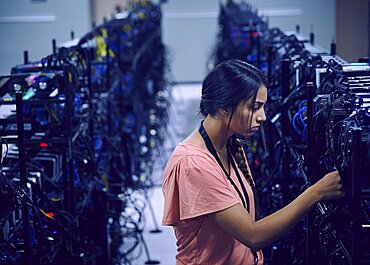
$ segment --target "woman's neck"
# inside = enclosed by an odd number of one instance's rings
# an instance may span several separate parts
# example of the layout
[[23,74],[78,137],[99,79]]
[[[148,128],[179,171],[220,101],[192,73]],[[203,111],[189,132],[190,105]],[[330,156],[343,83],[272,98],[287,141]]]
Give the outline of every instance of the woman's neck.
[[226,143],[229,136],[228,135],[227,123],[222,118],[214,117],[208,115],[205,119],[203,125],[217,152],[220,153],[226,150]]

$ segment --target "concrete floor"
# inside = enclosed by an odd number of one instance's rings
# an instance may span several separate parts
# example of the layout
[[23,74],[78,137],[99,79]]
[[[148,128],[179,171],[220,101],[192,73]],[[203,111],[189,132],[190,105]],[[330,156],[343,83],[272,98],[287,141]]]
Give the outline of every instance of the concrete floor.
[[[146,243],[149,255],[146,254],[144,245],[138,246],[141,248],[140,255],[136,260],[132,262],[133,265],[154,264],[159,264],[152,261],[157,261],[164,265],[168,265],[175,264],[176,246],[176,241],[172,227],[166,227],[161,225],[163,210],[163,194],[160,186],[162,181],[163,160],[159,159],[159,165],[156,165],[156,169],[152,177],[157,187],[152,189],[149,193],[150,202],[152,206],[154,217],[150,210],[149,203],[145,212],[146,223],[143,238]],[[164,146],[167,153],[165,156],[168,158],[177,143],[181,141],[192,131],[199,126],[201,118],[198,114],[201,90],[201,84],[181,84],[173,87],[172,92],[172,98],[169,123],[168,128],[168,136]],[[157,228],[161,229],[161,233],[150,233],[150,231]]]

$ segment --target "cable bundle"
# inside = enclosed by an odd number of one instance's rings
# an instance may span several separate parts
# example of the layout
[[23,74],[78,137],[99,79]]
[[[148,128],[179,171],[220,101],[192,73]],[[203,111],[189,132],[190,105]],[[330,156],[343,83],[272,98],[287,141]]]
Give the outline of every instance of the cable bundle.
[[369,125],[368,121],[369,97],[369,64],[349,64],[339,57],[316,46],[308,39],[297,33],[286,33],[277,28],[269,28],[264,18],[259,16],[257,11],[245,2],[228,1],[221,5],[219,17],[219,30],[214,51],[209,60],[208,69],[222,61],[234,58],[240,59],[257,66],[269,81],[269,103],[265,108],[267,119],[264,125],[266,136],[266,151],[257,134],[252,140],[251,149],[246,151],[257,187],[260,191],[260,209],[262,217],[274,212],[290,202],[306,188],[330,171],[339,170],[347,195],[337,202],[316,204],[316,210],[300,223],[285,237],[264,250],[266,264],[359,264],[370,260],[369,252],[362,246],[368,243],[370,236],[366,224],[368,224],[368,192],[369,184],[364,173],[369,171]]
[[[1,244],[0,264],[16,264],[20,262],[42,264],[130,264],[140,252],[138,247],[145,243],[142,234],[145,222],[143,216],[149,190],[155,185],[151,177],[157,157],[165,154],[162,145],[165,138],[168,118],[169,88],[168,71],[165,48],[161,40],[161,7],[149,1],[139,1],[129,10],[126,16],[120,16],[97,27],[80,39],[76,45],[59,47],[56,52],[38,61],[30,62],[13,67],[10,75],[0,77],[0,106],[18,104],[20,90],[23,108],[17,107],[18,115],[10,114],[0,119],[2,138],[10,146],[1,166],[1,206],[5,202],[0,218]],[[24,148],[21,144],[19,115],[24,121]],[[19,157],[25,156],[24,166]]]

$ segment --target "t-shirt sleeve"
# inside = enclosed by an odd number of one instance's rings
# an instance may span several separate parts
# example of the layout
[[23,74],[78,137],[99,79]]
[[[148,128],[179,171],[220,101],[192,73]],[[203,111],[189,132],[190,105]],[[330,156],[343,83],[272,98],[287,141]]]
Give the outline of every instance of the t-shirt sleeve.
[[[164,224],[173,224],[179,221],[193,218],[226,209],[238,203],[238,199],[232,191],[232,186],[219,166],[211,158],[204,156],[189,155],[185,157],[174,166],[164,184],[165,200],[165,213],[169,214],[164,220]],[[166,223],[165,219],[172,220]],[[168,204],[166,207],[166,199]]]

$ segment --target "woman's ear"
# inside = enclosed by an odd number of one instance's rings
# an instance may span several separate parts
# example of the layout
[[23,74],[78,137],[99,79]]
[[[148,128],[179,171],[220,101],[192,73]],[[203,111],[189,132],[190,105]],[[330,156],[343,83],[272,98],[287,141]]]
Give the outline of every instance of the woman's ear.
[[222,109],[224,108],[220,109],[220,114],[225,117],[226,116],[228,115],[228,110],[226,109]]
[[231,109],[230,108],[224,109],[226,108],[220,108],[218,111],[218,116],[224,118],[230,117],[229,116],[231,112]]

